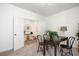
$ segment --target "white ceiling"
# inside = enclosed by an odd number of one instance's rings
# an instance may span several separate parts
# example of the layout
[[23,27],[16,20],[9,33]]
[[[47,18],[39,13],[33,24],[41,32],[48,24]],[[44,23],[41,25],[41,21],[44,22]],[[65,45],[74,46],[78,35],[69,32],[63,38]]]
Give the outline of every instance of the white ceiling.
[[43,16],[47,16],[54,15],[55,14],[63,11],[74,7],[79,6],[79,3],[11,3],[14,5],[28,10],[39,14]]

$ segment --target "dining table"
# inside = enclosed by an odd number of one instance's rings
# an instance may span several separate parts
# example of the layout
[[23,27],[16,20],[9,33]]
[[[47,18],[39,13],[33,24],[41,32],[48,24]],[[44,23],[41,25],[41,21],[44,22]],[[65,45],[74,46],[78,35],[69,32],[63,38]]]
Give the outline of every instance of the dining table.
[[67,41],[68,43],[68,37],[61,37],[60,40],[57,41],[47,40],[44,39],[43,43],[44,41],[43,48],[43,56],[47,55],[46,54],[46,48],[48,45],[52,47],[53,45],[54,49],[54,56],[57,56],[57,46],[59,46],[60,42]]

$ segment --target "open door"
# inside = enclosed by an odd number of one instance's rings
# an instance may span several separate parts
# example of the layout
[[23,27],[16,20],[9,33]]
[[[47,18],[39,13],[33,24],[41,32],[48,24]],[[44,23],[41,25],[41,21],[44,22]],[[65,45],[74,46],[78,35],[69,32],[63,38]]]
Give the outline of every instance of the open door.
[[14,47],[14,51],[20,48],[24,47],[24,19],[18,17],[14,17],[14,22],[13,20],[14,24],[13,22],[14,26],[13,25],[14,29],[14,45],[13,43]]

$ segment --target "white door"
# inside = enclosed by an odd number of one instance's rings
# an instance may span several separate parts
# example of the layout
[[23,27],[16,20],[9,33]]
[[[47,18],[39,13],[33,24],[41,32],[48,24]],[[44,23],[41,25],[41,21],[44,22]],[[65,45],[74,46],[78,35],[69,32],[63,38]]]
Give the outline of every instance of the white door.
[[18,17],[14,17],[14,45],[13,43],[14,47],[14,50],[16,50],[20,48],[24,47],[24,20],[23,19]]

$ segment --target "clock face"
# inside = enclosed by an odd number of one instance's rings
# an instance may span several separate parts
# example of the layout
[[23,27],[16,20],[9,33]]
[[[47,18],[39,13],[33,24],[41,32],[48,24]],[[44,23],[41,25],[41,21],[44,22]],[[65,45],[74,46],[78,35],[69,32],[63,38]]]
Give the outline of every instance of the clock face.
[[30,27],[32,27],[28,24],[25,25],[25,30],[30,30]]

